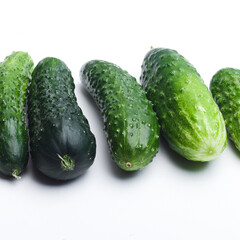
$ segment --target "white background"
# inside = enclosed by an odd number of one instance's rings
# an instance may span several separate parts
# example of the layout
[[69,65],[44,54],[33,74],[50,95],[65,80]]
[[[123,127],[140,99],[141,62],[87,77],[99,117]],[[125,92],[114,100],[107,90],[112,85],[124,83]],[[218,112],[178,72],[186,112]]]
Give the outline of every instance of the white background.
[[139,79],[142,60],[151,47],[163,47],[175,49],[189,60],[197,69],[208,86],[212,76],[221,68],[226,67],[240,68],[240,18],[238,1],[203,1],[170,0],[126,1],[109,1],[103,0],[69,1],[28,1],[24,0],[18,1],[2,0],[0,6],[0,57],[1,61],[13,51],[27,51],[32,57],[36,65],[43,58],[50,56],[59,58],[65,62],[71,70],[76,84],[76,93],[79,105],[88,119],[97,141],[97,152],[95,162],[86,174],[73,181],[61,183],[49,179],[36,172],[30,162],[21,180],[10,180],[0,175],[0,238],[6,240],[14,239],[35,240],[73,240],[77,239],[92,240],[96,239],[107,240],[185,240],[240,239],[239,223],[240,219],[240,155],[230,143],[222,155],[217,159],[207,164],[196,163],[185,160],[171,150],[162,138],[159,152],[152,163],[143,170],[136,173],[126,173],[121,171],[114,165],[108,152],[101,117],[93,101],[80,85],[79,72],[81,66],[87,61],[94,59],[103,59],[117,64]]

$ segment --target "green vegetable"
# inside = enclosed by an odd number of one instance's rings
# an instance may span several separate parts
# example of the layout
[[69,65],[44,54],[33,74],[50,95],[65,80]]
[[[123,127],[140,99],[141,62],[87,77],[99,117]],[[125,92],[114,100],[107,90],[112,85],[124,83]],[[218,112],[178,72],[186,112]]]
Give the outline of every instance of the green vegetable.
[[151,162],[158,150],[159,142],[159,127],[156,115],[152,108],[152,104],[148,101],[144,92],[134,78],[117,66],[108,62],[98,60],[94,60],[85,64],[82,68],[80,74],[82,82],[94,99],[98,106],[102,114],[104,121],[104,128],[110,149],[111,154],[114,161],[122,170],[131,171],[141,169]]
[[142,85],[153,104],[161,125],[163,135],[167,140],[171,148],[189,160],[200,161],[209,161],[214,159],[222,153],[227,144],[227,138],[225,124],[222,115],[202,79],[193,66],[182,56],[173,50],[167,49],[160,49],[156,48],[148,52],[143,62],[141,80]]
[[33,62],[31,58],[27,53],[21,52],[14,52],[4,60],[4,62],[0,63],[0,120],[1,124],[0,133],[0,173],[18,178],[20,173],[24,170],[27,164],[29,155],[28,152],[28,136],[25,118],[25,107],[27,95],[27,89],[33,68]]
[[210,89],[215,100],[224,116],[228,132],[230,138],[234,143],[237,149],[240,150],[240,134],[239,130],[240,122],[240,70],[231,68],[226,68],[218,71],[213,77],[210,84]]
[[38,169],[44,174],[55,179],[62,180],[73,179],[81,174],[92,165],[95,157],[96,148],[94,135],[91,133],[88,122],[78,105],[74,92],[75,87],[71,73],[67,67],[61,60],[54,58],[46,58],[39,62],[32,74],[32,83],[29,89],[28,106],[28,110],[30,134],[30,140],[31,154],[33,161]]

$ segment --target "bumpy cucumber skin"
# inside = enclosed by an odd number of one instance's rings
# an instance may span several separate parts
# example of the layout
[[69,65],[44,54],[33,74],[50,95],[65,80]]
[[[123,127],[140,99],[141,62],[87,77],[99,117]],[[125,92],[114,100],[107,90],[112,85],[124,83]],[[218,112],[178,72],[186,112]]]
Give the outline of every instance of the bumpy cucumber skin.
[[[32,74],[32,82],[29,88],[28,105],[29,126],[31,154],[33,161],[38,169],[44,174],[54,179],[61,180],[66,180],[76,178],[87,170],[93,163],[95,157],[96,149],[95,137],[90,130],[89,124],[78,105],[74,90],[75,86],[69,69],[61,60],[54,58],[46,58],[39,62]],[[68,169],[63,164],[62,159],[65,155],[72,160]]]
[[240,134],[239,130],[240,122],[240,70],[232,68],[225,68],[218,71],[213,77],[210,84],[210,89],[214,98],[220,109],[222,113],[225,120],[226,125],[229,137],[234,143],[237,149],[240,150]]
[[170,49],[155,48],[148,52],[142,64],[142,73],[140,78],[143,88],[147,93],[148,98],[152,101],[161,125],[162,134],[167,140],[171,148],[187,159],[195,161],[209,161],[214,159],[222,153],[227,144],[227,137],[225,125],[222,115],[202,79],[193,66],[182,56],[175,51]]
[[98,60],[93,60],[85,64],[80,71],[80,77],[83,84],[92,96],[99,108],[104,120],[104,128],[113,160],[121,169],[128,171],[132,171],[141,169],[150,163],[158,151],[159,141],[159,126],[156,115],[149,100],[147,98],[145,93],[137,82],[135,78],[130,75],[119,67],[109,62]]
[[29,155],[28,150],[28,136],[25,118],[25,108],[27,96],[27,90],[34,64],[30,56],[24,52],[13,52],[10,56],[6,57],[4,61],[0,65],[0,120],[1,124],[0,133],[0,172],[5,175],[18,177],[18,176],[26,167]]

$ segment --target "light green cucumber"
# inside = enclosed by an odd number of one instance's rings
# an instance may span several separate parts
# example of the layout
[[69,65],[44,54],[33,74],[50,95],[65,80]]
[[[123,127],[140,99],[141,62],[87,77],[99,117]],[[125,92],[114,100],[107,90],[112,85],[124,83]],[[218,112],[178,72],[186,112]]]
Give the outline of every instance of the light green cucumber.
[[143,62],[142,67],[141,81],[143,88],[147,93],[148,98],[152,101],[160,123],[162,133],[168,142],[171,148],[187,159],[195,161],[209,161],[218,157],[223,151],[227,144],[227,137],[225,125],[222,115],[217,105],[214,101],[211,94],[196,70],[184,57],[174,50],[157,48],[148,52]]

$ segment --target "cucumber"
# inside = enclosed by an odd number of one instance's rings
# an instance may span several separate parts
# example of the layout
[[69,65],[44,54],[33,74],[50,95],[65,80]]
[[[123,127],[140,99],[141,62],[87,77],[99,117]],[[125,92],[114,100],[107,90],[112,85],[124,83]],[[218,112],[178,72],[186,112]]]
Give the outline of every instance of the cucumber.
[[240,69],[226,68],[218,71],[213,77],[210,84],[210,89],[214,98],[220,109],[224,117],[229,137],[234,143],[237,149],[240,150],[240,136],[239,132],[240,120]]
[[161,125],[161,130],[163,135],[169,143],[170,147],[188,160],[199,161],[209,161],[214,159],[222,153],[227,144],[227,137],[225,124],[221,113],[218,107],[214,101],[207,87],[194,67],[182,56],[174,50],[157,48],[148,52],[144,59],[142,66],[142,73],[140,78],[143,88],[147,93],[148,98],[152,101]]
[[24,52],[13,52],[11,55],[5,58],[4,62],[0,63],[0,120],[1,124],[0,133],[0,172],[5,175],[19,178],[20,173],[25,169],[29,158],[28,147],[28,135],[25,118],[25,108],[27,96],[27,90],[34,64],[30,56]]
[[66,180],[76,178],[87,170],[93,163],[95,157],[96,149],[95,137],[90,130],[89,124],[78,105],[74,91],[75,86],[70,71],[63,61],[58,59],[49,57],[40,61],[34,70],[32,76],[32,82],[29,88],[28,105],[29,126],[31,154],[33,162],[42,173],[51,178],[59,180]]
[[108,142],[113,161],[122,169],[128,171],[132,171],[141,169],[150,163],[158,151],[159,141],[159,127],[156,115],[149,100],[146,97],[145,93],[137,82],[135,78],[130,75],[119,67],[114,64],[105,61],[97,60],[87,62],[81,69],[80,76],[83,84],[92,96],[99,108],[104,120],[104,128]]

